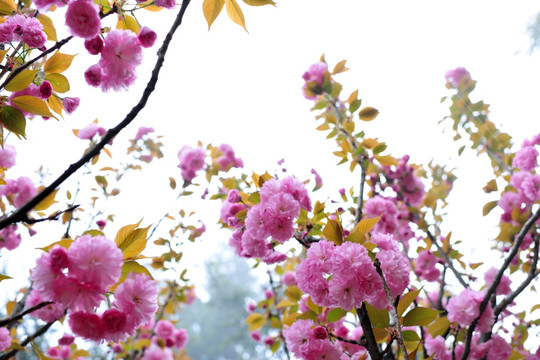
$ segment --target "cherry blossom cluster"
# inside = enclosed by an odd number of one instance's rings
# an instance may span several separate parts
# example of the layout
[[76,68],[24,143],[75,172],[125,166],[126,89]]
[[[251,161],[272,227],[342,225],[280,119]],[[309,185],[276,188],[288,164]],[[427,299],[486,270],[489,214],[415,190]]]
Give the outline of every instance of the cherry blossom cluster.
[[291,238],[295,232],[294,222],[300,213],[300,209],[311,210],[311,201],[303,183],[292,177],[287,177],[281,180],[271,179],[265,182],[259,191],[260,202],[248,209],[245,219],[239,219],[235,216],[246,208],[244,204],[240,204],[241,198],[237,190],[232,190],[222,206],[221,215],[222,221],[236,229],[229,242],[237,254],[244,257],[261,259],[269,264],[284,261],[287,255],[274,251],[272,241],[283,243]]
[[[321,306],[336,307],[348,310],[358,307],[365,301],[379,309],[387,308],[391,305],[385,292],[382,281],[365,247],[361,244],[350,242],[345,242],[339,246],[325,239],[314,244],[308,249],[306,258],[298,266],[296,276],[298,286],[301,290],[310,295],[315,303]],[[380,262],[382,270],[393,297],[401,294],[409,284],[409,266],[406,259],[400,250],[397,242],[391,234],[373,233],[371,241],[379,247],[376,257]]]
[[530,139],[526,139],[523,143],[521,148],[516,154],[513,161],[513,166],[520,170],[513,173],[511,178],[510,183],[515,191],[507,191],[503,193],[499,201],[499,205],[504,211],[501,217],[501,221],[509,223],[513,221],[512,216],[514,209],[518,210],[520,214],[525,212],[533,204],[540,200],[540,175],[533,172],[538,165],[538,150],[534,147],[540,145],[540,134]]
[[[491,339],[486,342],[480,343],[480,335],[477,333],[473,335],[470,352],[468,358],[469,360],[491,359],[504,360],[509,358],[512,353],[512,347],[500,335],[492,334]],[[443,337],[439,335],[434,338],[430,335],[426,334],[424,346],[428,354],[433,356],[433,360],[444,360],[461,359],[464,349],[464,345],[460,343],[456,346],[454,351],[447,349],[447,346]]]
[[19,14],[8,17],[4,22],[0,24],[0,44],[8,44],[12,42],[17,42],[21,41],[28,45],[29,48],[42,48],[45,44],[47,40],[46,34],[43,31],[43,27],[39,20],[33,17],[29,17]]
[[239,168],[243,168],[244,166],[243,160],[240,158],[236,158],[234,150],[230,145],[226,144],[222,144],[217,147],[224,154],[218,158],[217,161],[222,171],[227,171],[234,167]]
[[74,334],[86,339],[96,341],[120,341],[133,334],[138,327],[151,321],[157,307],[157,288],[155,282],[144,274],[130,273],[124,282],[120,283],[114,293],[114,301],[111,307],[100,314],[93,312],[106,299],[104,295],[120,278],[123,261],[123,254],[115,243],[102,236],[85,235],[74,241],[68,249],[56,245],[37,260],[31,276],[35,287],[29,297],[28,307],[46,301],[52,301],[53,303],[34,312],[35,315],[45,321],[51,321],[62,317],[65,311],[69,311],[68,322]]
[[421,205],[425,194],[425,188],[423,183],[415,173],[415,168],[408,163],[410,158],[409,155],[405,155],[398,161],[398,165],[394,168],[387,166],[384,167],[384,173],[387,179],[391,183],[391,187],[396,193],[401,195],[406,203],[412,206],[417,207]]
[[184,145],[178,153],[179,164],[178,166],[181,170],[181,175],[186,182],[191,182],[196,176],[198,171],[204,168],[205,162],[205,151],[200,147],[193,148],[188,145]]

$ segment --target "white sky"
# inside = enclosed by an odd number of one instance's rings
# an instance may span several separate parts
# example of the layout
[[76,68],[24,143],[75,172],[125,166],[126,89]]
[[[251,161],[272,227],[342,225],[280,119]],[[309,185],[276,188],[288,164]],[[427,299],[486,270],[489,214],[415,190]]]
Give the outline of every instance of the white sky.
[[[175,153],[185,144],[195,145],[197,140],[216,145],[228,142],[244,160],[247,170],[261,172],[274,169],[277,161],[284,157],[290,173],[304,179],[309,177],[313,167],[323,176],[327,193],[333,193],[342,186],[348,188],[357,182],[344,167],[335,168],[334,144],[314,129],[317,124],[309,110],[312,104],[301,95],[302,73],[324,53],[331,66],[345,58],[351,70],[338,78],[344,85],[344,97],[357,88],[365,104],[378,108],[381,113],[375,122],[358,124],[370,136],[387,142],[389,152],[398,157],[408,152],[413,163],[426,163],[432,159],[457,166],[460,179],[454,189],[449,219],[454,235],[480,251],[480,242],[496,235],[491,223],[481,217],[481,206],[489,199],[480,190],[491,177],[486,158],[477,159],[472,153],[459,160],[456,155],[458,147],[437,123],[447,114],[448,105],[439,103],[440,97],[451,94],[445,87],[444,72],[459,66],[465,66],[479,83],[473,97],[491,104],[491,119],[514,137],[517,144],[539,131],[540,66],[538,53],[528,54],[529,42],[525,26],[540,9],[538,1],[400,1],[296,0],[279,2],[277,7],[244,8],[249,34],[229,20],[224,10],[209,32],[202,13],[202,1],[193,1],[172,44],[156,91],[137,120],[119,136],[112,150],[114,156],[122,157],[126,140],[134,135],[139,126],[153,126],[164,138],[169,167],[161,165],[134,177],[124,192],[131,195],[118,204],[119,225],[136,222],[144,216],[146,225],[156,221],[172,204],[172,194],[167,192],[169,176],[180,177]],[[118,123],[138,100],[153,63],[158,46],[145,52],[145,64],[140,67],[140,80],[129,93],[101,93],[85,84],[81,74],[91,63],[79,38],[62,52],[80,54],[67,74],[73,87],[68,96],[81,96],[81,106],[75,114],[57,122],[35,119],[27,125],[28,142],[14,141],[19,150],[18,164],[13,177],[45,164],[55,176],[80,157],[83,142],[73,136],[70,129],[83,127],[98,117],[101,126],[111,127]],[[157,14],[150,13],[138,16],[142,23],[154,29],[162,40],[177,12],[165,10]],[[63,235],[54,233],[40,239],[40,246]],[[214,239],[206,239],[204,248],[208,251]],[[219,241],[226,241],[229,234],[221,231]],[[218,218],[213,209],[208,221]],[[114,238],[115,231],[111,227],[109,237]]]

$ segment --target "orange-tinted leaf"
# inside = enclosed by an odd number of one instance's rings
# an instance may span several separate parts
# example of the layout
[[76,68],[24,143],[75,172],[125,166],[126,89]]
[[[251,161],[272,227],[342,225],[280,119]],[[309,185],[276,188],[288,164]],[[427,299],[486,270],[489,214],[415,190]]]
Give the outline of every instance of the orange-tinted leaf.
[[222,10],[225,3],[225,1],[223,0],[204,0],[203,3],[203,12],[208,24],[209,31],[211,26]]
[[247,31],[246,27],[245,26],[245,19],[242,11],[236,0],[227,0],[226,3],[226,7],[227,13],[230,19],[234,22],[241,26]]

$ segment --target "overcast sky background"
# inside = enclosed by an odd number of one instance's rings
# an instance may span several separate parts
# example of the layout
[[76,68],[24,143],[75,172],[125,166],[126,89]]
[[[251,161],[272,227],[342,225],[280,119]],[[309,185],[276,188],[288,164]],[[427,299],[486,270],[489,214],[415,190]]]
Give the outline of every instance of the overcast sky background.
[[[249,7],[242,3],[249,34],[229,20],[224,10],[209,31],[202,12],[202,0],[190,3],[183,23],[172,43],[156,90],[136,121],[120,134],[111,149],[116,160],[123,156],[127,139],[132,138],[139,126],[151,126],[164,137],[166,160],[133,177],[124,185],[122,201],[111,204],[111,210],[118,215],[117,226],[134,223],[144,216],[144,226],[154,223],[169,209],[173,208],[175,197],[168,188],[169,175],[180,179],[176,153],[185,144],[195,146],[198,140],[216,145],[228,142],[244,161],[247,171],[272,172],[278,160],[285,158],[290,173],[307,180],[313,167],[322,175],[325,186],[312,200],[322,200],[342,187],[349,188],[359,181],[344,167],[336,167],[335,145],[314,129],[318,124],[309,110],[312,104],[301,96],[302,73],[324,53],[331,67],[344,58],[350,70],[338,78],[344,85],[344,97],[357,88],[364,104],[378,108],[381,113],[375,122],[357,124],[367,135],[388,142],[388,152],[397,157],[410,153],[412,163],[426,163],[431,160],[456,167],[459,179],[452,193],[447,229],[473,249],[472,256],[480,256],[483,242],[497,235],[493,220],[481,217],[482,204],[494,198],[482,194],[481,189],[491,177],[488,160],[468,152],[460,159],[447,127],[437,124],[448,112],[448,103],[440,104],[440,98],[451,93],[445,87],[444,72],[459,66],[465,66],[478,83],[472,99],[491,103],[491,120],[513,136],[516,144],[539,132],[540,69],[538,52],[530,53],[526,26],[540,10],[538,1],[503,1],[392,1],[308,0],[280,1],[276,7]],[[81,106],[76,113],[60,121],[35,119],[27,125],[28,142],[10,139],[19,150],[18,164],[11,174],[25,174],[44,164],[55,177],[80,156],[86,143],[74,137],[70,129],[82,128],[98,117],[100,125],[108,128],[117,124],[138,100],[154,62],[158,44],[146,51],[137,84],[127,93],[103,93],[84,84],[82,72],[98,60],[86,54],[80,39],[74,39],[62,52],[80,54],[67,74],[71,83],[70,96],[81,96]],[[138,15],[139,20],[156,31],[162,40],[178,9]],[[212,253],[214,242],[226,242],[230,234],[225,230],[209,237],[190,255],[194,264],[202,264],[201,253]],[[41,246],[61,237],[62,233],[43,233],[35,241]],[[211,222],[218,219],[215,203],[203,215]],[[106,234],[113,239],[117,229],[112,224]],[[24,247],[14,252],[27,255],[28,249]]]

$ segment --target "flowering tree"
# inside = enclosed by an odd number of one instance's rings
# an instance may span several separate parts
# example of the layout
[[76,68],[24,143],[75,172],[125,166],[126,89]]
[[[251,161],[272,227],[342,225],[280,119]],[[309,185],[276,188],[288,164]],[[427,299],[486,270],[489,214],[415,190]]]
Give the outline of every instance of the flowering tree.
[[[537,324],[528,313],[514,312],[515,298],[531,288],[538,271],[540,176],[536,172],[540,135],[532,136],[514,154],[510,135],[500,132],[488,118],[489,106],[469,98],[476,84],[466,69],[460,67],[446,74],[450,106],[449,121],[457,139],[468,135],[468,145],[490,159],[494,177],[483,190],[500,196],[484,206],[485,215],[498,206],[502,211],[499,234],[492,247],[500,256],[497,268],[487,268],[483,263],[471,260],[459,244],[441,230],[447,198],[456,177],[442,165],[414,165],[407,154],[398,158],[386,153],[386,144],[359,129],[363,121],[373,121],[379,113],[374,107],[363,106],[356,90],[343,101],[336,76],[348,70],[343,60],[330,71],[324,57],[303,74],[305,97],[314,103],[320,130],[336,141],[340,163],[349,166],[353,187],[337,189],[328,202],[313,201],[305,182],[293,176],[245,173],[243,161],[228,144],[184,146],[178,152],[182,186],[171,176],[169,185],[184,199],[198,193],[205,201],[222,201],[219,223],[232,231],[229,243],[237,255],[252,260],[256,266],[268,266],[268,289],[257,304],[249,304],[246,321],[254,341],[262,341],[269,350],[302,359],[430,358],[435,359],[536,359],[540,352],[525,345],[529,330]],[[8,169],[15,165],[16,150],[2,137],[0,160],[2,166],[0,244],[7,251],[18,247],[23,229],[35,236],[42,235],[33,228],[36,223],[61,221],[65,226],[58,240],[47,245],[29,273],[31,282],[6,304],[9,315],[0,322],[0,358],[7,359],[31,345],[37,357],[64,359],[90,356],[75,339],[107,344],[112,357],[131,359],[185,358],[186,330],[177,328],[168,318],[194,299],[194,290],[179,262],[183,255],[178,244],[185,240],[195,241],[205,230],[192,212],[181,210],[174,216],[168,213],[154,226],[140,227],[141,222],[122,226],[111,241],[106,224],[115,218],[99,209],[108,199],[117,195],[124,175],[162,157],[160,139],[151,128],[141,127],[128,148],[129,162],[119,167],[101,166],[100,152],[110,154],[114,137],[135,119],[155,88],[168,46],[191,1],[183,0],[178,15],[160,49],[152,75],[138,103],[116,127],[106,130],[94,122],[74,134],[90,144],[85,154],[54,181],[39,188],[26,176],[11,180]],[[1,130],[24,138],[27,117],[53,118],[76,112],[80,99],[62,95],[69,91],[69,80],[62,74],[71,64],[74,56],[59,52],[73,37],[83,38],[86,51],[100,59],[83,73],[87,83],[104,91],[126,90],[135,82],[144,47],[152,47],[157,33],[139,23],[138,11],[176,8],[175,2],[156,0],[136,3],[80,0],[21,2],[3,0],[1,29],[3,90],[7,91],[0,106]],[[235,0],[204,0],[203,12],[210,27],[225,6],[229,18],[245,28],[244,14]],[[98,195],[90,197],[86,212],[77,199],[81,183],[74,189],[63,189],[65,182],[83,167],[98,185]],[[32,342],[61,321],[70,330],[55,344],[41,350]],[[72,35],[58,42],[53,21],[46,13],[65,6],[65,23]],[[46,323],[23,337],[17,327],[30,316]],[[157,255],[145,254],[148,240],[161,249]],[[270,0],[243,0],[249,6],[275,4]],[[322,178],[313,170],[315,192],[322,186]],[[73,230],[77,222],[89,223],[88,230]],[[156,236],[159,227],[170,226],[166,236]],[[180,273],[175,280],[165,277],[169,269]],[[104,24],[114,18],[118,20],[113,31]]]

